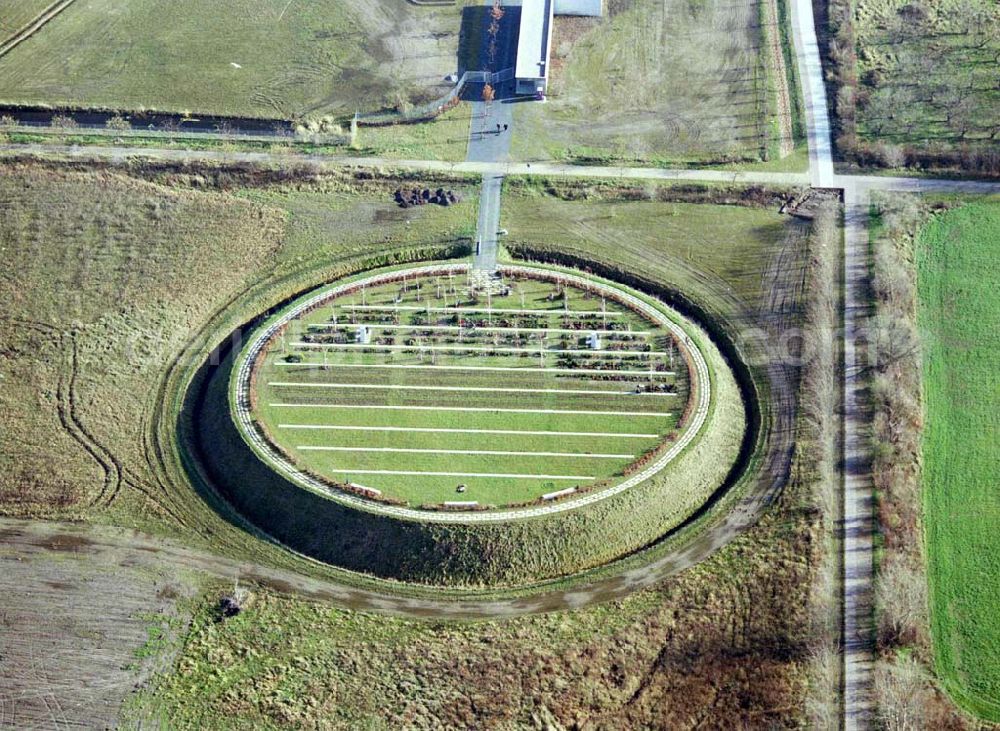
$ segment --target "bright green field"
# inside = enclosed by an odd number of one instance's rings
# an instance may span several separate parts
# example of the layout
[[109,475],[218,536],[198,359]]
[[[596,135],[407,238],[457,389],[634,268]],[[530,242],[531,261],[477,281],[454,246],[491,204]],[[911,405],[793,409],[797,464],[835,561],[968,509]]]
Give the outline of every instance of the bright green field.
[[[439,96],[446,90],[442,78],[455,70],[462,6],[420,7],[401,0],[370,0],[363,3],[325,0],[79,0],[0,60],[0,102],[9,103],[67,105],[140,111],[144,109],[285,119],[310,114],[351,114]],[[0,17],[5,16],[8,1],[0,2]]]
[[[668,331],[618,304],[571,288],[558,295],[554,283],[525,279],[512,282],[511,294],[473,304],[462,281],[425,279],[421,290],[392,283],[341,297],[293,322],[281,342],[271,349],[257,378],[257,415],[274,441],[302,468],[336,482],[364,485],[415,505],[459,500],[499,505],[534,500],[539,495],[616,476],[675,429],[686,402],[686,368]],[[359,322],[371,325],[372,343],[360,346],[354,338]],[[603,350],[588,350],[585,337],[591,329],[601,332]],[[649,383],[670,388],[668,392],[649,393]],[[475,311],[456,314],[455,305]]]
[[969,204],[935,218],[921,233],[917,248],[920,326],[924,337],[924,391],[926,415],[924,442],[924,495],[934,647],[938,671],[949,691],[963,706],[983,717],[1000,722],[1000,480],[1000,278],[1000,199]]

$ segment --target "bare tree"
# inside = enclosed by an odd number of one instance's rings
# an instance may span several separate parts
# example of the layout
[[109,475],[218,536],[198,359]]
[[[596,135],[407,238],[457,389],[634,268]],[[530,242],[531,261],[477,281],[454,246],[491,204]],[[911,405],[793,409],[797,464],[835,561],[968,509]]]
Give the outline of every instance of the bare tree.
[[911,643],[917,638],[926,622],[926,583],[922,573],[903,559],[895,559],[884,564],[880,571],[876,587],[876,603],[878,607],[880,641],[887,646],[901,642]]
[[918,661],[911,656],[899,656],[894,662],[882,661],[876,665],[874,682],[876,695],[880,700],[876,710],[881,727],[889,731],[920,731],[929,727],[926,722],[925,712],[929,690],[923,670]]

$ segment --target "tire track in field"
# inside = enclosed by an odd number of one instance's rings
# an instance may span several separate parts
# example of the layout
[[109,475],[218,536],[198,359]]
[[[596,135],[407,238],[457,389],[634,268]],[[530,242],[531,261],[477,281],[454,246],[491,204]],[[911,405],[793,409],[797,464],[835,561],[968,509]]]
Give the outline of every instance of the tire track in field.
[[110,507],[119,497],[123,484],[142,494],[153,504],[180,524],[185,526],[185,521],[163,501],[154,496],[155,488],[142,484],[141,480],[127,469],[116,455],[99,441],[83,424],[77,413],[76,384],[79,370],[78,363],[78,346],[75,334],[70,333],[65,335],[70,340],[70,379],[66,390],[67,398],[65,410],[69,421],[78,432],[74,437],[105,470],[105,484],[100,493],[91,503],[92,508],[96,506],[102,501],[105,506]]
[[99,466],[103,474],[100,492],[89,501],[89,507],[111,506],[125,485],[141,493],[153,504],[184,527],[187,523],[164,502],[155,496],[156,490],[126,468],[114,453],[98,441],[82,422],[77,410],[76,385],[79,370],[77,345],[75,336],[47,323],[14,318],[2,318],[9,322],[53,339],[62,353],[63,363],[59,370],[59,382],[57,386],[57,414],[62,428]]
[[103,501],[109,507],[117,496],[122,484],[122,466],[117,457],[97,440],[84,425],[78,415],[76,390],[79,372],[78,361],[78,345],[75,333],[62,333],[61,341],[65,350],[69,369],[68,381],[60,390],[60,404],[61,420],[81,446],[100,464],[105,473],[104,484],[99,494],[91,503],[92,507]]
[[72,4],[76,0],[58,0],[49,6],[19,31],[0,45],[0,59],[20,44],[31,37]]
[[62,354],[63,361],[59,370],[59,382],[57,386],[57,413],[62,429],[99,465],[103,474],[101,491],[89,502],[91,507],[98,505],[111,490],[113,494],[120,484],[121,476],[120,468],[109,451],[97,442],[84,427],[77,416],[74,395],[77,376],[77,353],[75,336],[47,323],[36,321],[13,318],[4,318],[9,322],[24,328],[30,329],[53,340]]

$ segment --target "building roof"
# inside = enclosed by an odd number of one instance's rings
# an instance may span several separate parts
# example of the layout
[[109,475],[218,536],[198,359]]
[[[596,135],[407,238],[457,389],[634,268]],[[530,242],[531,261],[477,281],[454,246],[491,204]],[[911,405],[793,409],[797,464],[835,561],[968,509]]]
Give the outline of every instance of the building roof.
[[520,24],[515,72],[515,78],[533,79],[547,78],[547,71],[552,28],[553,0],[523,0],[521,7]]
[[563,15],[582,16],[599,17],[603,15],[603,0],[554,0],[554,11],[555,15]]

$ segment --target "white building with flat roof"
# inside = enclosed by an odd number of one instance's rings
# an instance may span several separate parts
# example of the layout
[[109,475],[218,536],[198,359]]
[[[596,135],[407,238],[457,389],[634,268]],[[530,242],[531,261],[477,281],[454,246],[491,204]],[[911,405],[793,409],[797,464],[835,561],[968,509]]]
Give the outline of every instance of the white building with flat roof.
[[544,94],[547,86],[553,15],[554,11],[553,0],[522,0],[515,72],[516,94]]
[[522,0],[515,71],[516,93],[520,95],[545,95],[547,88],[554,15],[597,16],[603,15],[603,0]]
[[603,15],[603,0],[554,0],[554,15],[559,16],[565,15],[572,16],[576,16],[599,17]]

